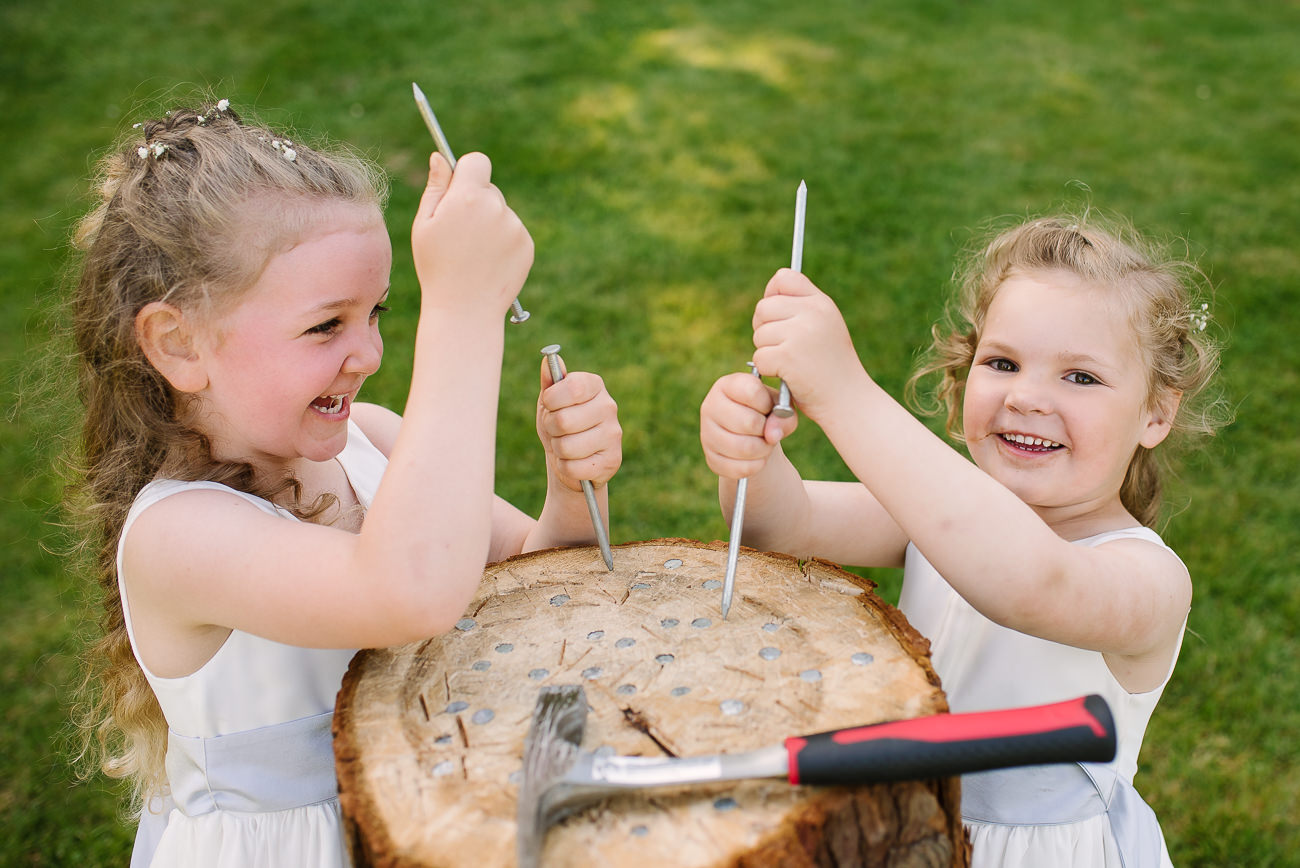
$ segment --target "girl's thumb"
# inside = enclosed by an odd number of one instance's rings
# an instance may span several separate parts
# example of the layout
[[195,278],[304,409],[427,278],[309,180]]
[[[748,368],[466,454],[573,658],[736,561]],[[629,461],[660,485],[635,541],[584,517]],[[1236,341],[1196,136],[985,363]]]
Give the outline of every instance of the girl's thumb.
[[452,174],[452,169],[440,153],[434,152],[430,159],[430,168],[427,185],[422,195],[418,210],[420,216],[428,217],[433,214],[451,182]]
[[769,281],[765,289],[765,297],[776,295],[801,296],[817,294],[819,289],[802,273],[788,268],[780,268]]

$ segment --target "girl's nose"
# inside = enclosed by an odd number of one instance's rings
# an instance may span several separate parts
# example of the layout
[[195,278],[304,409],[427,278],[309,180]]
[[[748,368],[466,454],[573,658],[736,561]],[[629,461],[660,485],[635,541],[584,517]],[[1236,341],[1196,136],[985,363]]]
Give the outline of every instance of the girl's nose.
[[1051,403],[1048,391],[1043,385],[1026,376],[1018,376],[1012,381],[1007,390],[1004,403],[1007,408],[1025,415],[1045,414],[1051,410]]
[[383,343],[377,327],[371,327],[366,333],[359,335],[353,344],[344,365],[345,371],[349,373],[361,373],[367,375],[373,374],[379,367],[382,359],[383,349]]

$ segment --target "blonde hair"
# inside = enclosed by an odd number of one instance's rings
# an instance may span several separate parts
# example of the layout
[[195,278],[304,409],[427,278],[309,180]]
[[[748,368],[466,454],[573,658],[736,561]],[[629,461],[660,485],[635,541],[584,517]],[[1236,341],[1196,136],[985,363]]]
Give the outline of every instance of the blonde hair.
[[98,205],[81,220],[74,237],[76,282],[71,301],[71,315],[85,415],[68,500],[85,527],[84,539],[102,598],[101,637],[84,653],[85,673],[74,717],[83,734],[81,757],[111,776],[131,778],[137,803],[165,791],[166,722],[131,649],[117,582],[116,553],[125,518],[139,490],[154,477],[215,480],[262,497],[285,496],[299,516],[313,517],[329,505],[321,500],[306,508],[296,503],[301,489],[294,478],[259,483],[248,464],[215,461],[205,436],[186,427],[179,412],[183,399],[145,358],[135,336],[135,317],[146,304],[162,300],[199,314],[223,310],[237,302],[275,254],[295,243],[326,214],[321,206],[340,203],[381,212],[388,188],[382,173],[363,157],[337,146],[310,147],[257,124],[245,123],[224,99],[199,109],[180,108],[138,125],[98,163]]
[[[1219,347],[1206,331],[1209,287],[1200,271],[1190,262],[1166,256],[1123,221],[1106,222],[1086,215],[1032,219],[1000,232],[967,254],[954,275],[956,290],[944,318],[933,327],[931,349],[908,382],[908,394],[919,411],[935,414],[946,410],[946,432],[955,439],[963,439],[960,421],[965,384],[990,304],[1004,281],[1014,273],[1061,269],[1073,273],[1092,286],[1113,293],[1127,312],[1147,368],[1147,402],[1152,409],[1166,396],[1181,395],[1169,438],[1211,434],[1228,421],[1225,403],[1208,390],[1218,366]],[[1161,506],[1161,469],[1152,450],[1139,446],[1130,462],[1119,496],[1125,508],[1144,525],[1154,526]],[[934,373],[941,376],[929,400],[917,400],[920,381]]]

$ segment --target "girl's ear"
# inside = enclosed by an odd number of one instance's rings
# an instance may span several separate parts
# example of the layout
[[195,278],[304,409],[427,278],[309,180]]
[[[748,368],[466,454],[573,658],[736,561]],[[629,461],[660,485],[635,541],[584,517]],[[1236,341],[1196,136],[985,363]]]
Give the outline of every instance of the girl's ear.
[[180,392],[193,394],[208,386],[208,378],[195,347],[194,323],[179,308],[161,301],[148,303],[137,315],[135,321],[136,339],[149,362]]
[[1146,427],[1139,440],[1140,445],[1151,450],[1163,441],[1170,431],[1182,398],[1182,391],[1165,391],[1150,410]]

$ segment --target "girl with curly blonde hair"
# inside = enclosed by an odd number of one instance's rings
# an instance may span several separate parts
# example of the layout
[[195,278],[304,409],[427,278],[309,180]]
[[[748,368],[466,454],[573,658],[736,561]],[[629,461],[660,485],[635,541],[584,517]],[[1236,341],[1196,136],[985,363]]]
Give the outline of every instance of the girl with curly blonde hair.
[[1146,724],[1175,666],[1192,599],[1188,569],[1153,529],[1160,508],[1160,476],[1154,454],[1171,434],[1209,433],[1217,423],[1217,405],[1206,390],[1217,366],[1217,350],[1205,331],[1209,303],[1197,296],[1196,271],[1183,263],[1155,256],[1133,232],[1069,217],[1029,220],[999,233],[969,258],[949,320],[935,327],[932,353],[917,375],[939,374],[938,399],[970,460],[944,442],[879,387],[864,368],[836,305],[804,275],[783,268],[771,279],[753,317],[756,369],[787,382],[801,412],[822,427],[859,481],[803,481],[781,444],[798,422],[770,415],[775,392],[750,375],[732,374],[717,381],[701,407],[701,438],[708,465],[719,475],[722,510],[731,512],[736,479],[749,478],[744,541],[748,545],[859,565],[904,568],[900,608],[932,644],[932,660],[954,712],[1029,706],[1097,693],[1107,699],[1120,739],[1113,762],[1014,768],[964,776],[962,810],[973,841],[975,867],[1168,865],[1159,823],[1132,785]]

